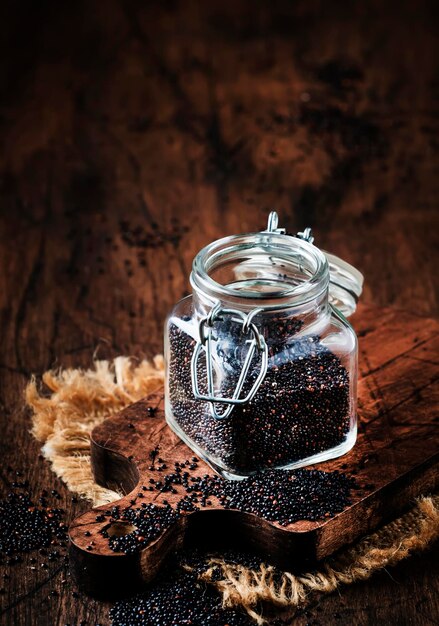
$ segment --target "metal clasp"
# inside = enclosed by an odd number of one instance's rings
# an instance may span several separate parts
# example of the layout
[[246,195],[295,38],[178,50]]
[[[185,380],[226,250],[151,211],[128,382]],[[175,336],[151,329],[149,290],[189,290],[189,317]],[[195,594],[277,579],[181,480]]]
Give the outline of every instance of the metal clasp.
[[[268,218],[267,229],[261,232],[266,232],[280,234],[286,234],[286,228],[279,228],[278,225],[279,220],[278,215],[276,211],[271,211]],[[311,228],[307,227],[303,231],[297,232],[296,237],[305,241],[312,244],[314,239]]]
[[261,232],[269,232],[279,234],[286,234],[286,229],[284,228],[279,228],[278,225],[279,220],[278,213],[275,211],[271,211],[269,215],[267,225],[267,229]]
[[312,244],[314,240],[314,236],[312,235],[312,231],[310,227],[306,227],[303,232],[298,232],[295,236],[298,238],[308,242],[308,243]]
[[[250,402],[258,390],[267,372],[268,360],[268,349],[265,341],[252,319],[262,309],[255,309],[248,314],[234,309],[222,309],[219,301],[211,310],[207,316],[199,322],[199,334],[200,338],[194,350],[191,362],[191,371],[193,395],[196,399],[209,402],[212,416],[218,419],[223,419],[229,416],[235,405],[242,405]],[[215,321],[224,319],[224,315],[231,315],[234,322],[242,324],[242,335],[252,334],[252,339],[245,341],[250,344],[233,394],[231,398],[219,397],[215,395],[212,366],[212,332]],[[240,397],[256,349],[261,353],[261,365],[259,373],[251,389],[244,398]],[[198,372],[197,367],[202,349],[206,356],[207,395],[201,394],[199,389]],[[222,413],[218,412],[216,404],[224,404],[229,405]]]

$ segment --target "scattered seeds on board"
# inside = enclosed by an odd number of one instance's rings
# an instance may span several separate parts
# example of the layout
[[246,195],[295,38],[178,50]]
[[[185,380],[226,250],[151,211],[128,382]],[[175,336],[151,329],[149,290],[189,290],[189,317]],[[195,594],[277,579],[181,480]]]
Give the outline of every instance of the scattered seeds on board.
[[[100,532],[108,539],[111,549],[118,552],[133,553],[146,546],[179,519],[181,515],[211,506],[251,513],[285,526],[301,520],[315,521],[334,516],[344,510],[351,502],[350,491],[356,487],[356,480],[338,471],[328,472],[307,469],[287,470],[268,470],[239,481],[226,480],[217,475],[195,473],[199,466],[198,460],[194,457],[190,460],[175,463],[172,471],[159,474],[161,480],[150,479],[150,484],[142,486],[139,496],[145,490],[151,490],[162,495],[162,499],[154,503],[131,501],[132,506],[122,509],[117,505],[99,515],[100,519],[115,522],[121,521],[133,525],[134,529],[131,533],[120,536],[108,536],[107,529]],[[168,493],[180,496],[173,507],[166,497]],[[156,464],[156,471],[161,466]]]

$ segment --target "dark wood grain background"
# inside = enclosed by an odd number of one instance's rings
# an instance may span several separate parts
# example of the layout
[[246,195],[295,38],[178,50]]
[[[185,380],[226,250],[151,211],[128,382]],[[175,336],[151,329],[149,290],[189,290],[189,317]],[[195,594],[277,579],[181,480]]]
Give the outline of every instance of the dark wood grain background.
[[[162,325],[167,311],[187,290],[191,261],[198,248],[220,236],[264,228],[268,207],[277,208],[284,226],[293,231],[312,225],[317,244],[355,264],[366,275],[364,302],[397,307],[432,316],[438,312],[438,94],[439,90],[436,3],[386,1],[337,3],[313,0],[257,2],[248,0],[144,2],[123,0],[60,2],[7,1],[0,6],[0,334],[0,447],[3,484],[7,464],[25,469],[34,488],[58,488],[70,518],[86,508],[84,504],[72,504],[69,494],[39,457],[39,447],[29,434],[30,418],[23,405],[23,387],[30,376],[53,366],[88,365],[95,350],[101,358],[118,354],[149,355],[162,350]],[[439,623],[438,548],[357,585],[320,600],[296,617],[295,624],[406,624],[426,625]],[[35,574],[26,559],[1,582],[0,621],[9,624],[108,624],[108,607],[85,597],[73,598],[71,586],[62,584],[57,565]]]

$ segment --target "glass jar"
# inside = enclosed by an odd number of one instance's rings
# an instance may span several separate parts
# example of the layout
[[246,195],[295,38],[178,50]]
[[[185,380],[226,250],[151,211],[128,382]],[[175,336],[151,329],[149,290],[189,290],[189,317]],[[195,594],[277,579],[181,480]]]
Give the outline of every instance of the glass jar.
[[188,446],[225,478],[240,478],[268,468],[292,468],[315,463],[345,454],[354,445],[356,438],[357,342],[355,333],[341,311],[349,314],[353,311],[362,288],[362,276],[355,268],[313,246],[310,228],[293,237],[277,226],[277,213],[271,212],[267,231],[222,238],[202,249],[195,258],[190,279],[193,293],[179,302],[168,317],[165,330],[166,381],[165,406],[167,422]]

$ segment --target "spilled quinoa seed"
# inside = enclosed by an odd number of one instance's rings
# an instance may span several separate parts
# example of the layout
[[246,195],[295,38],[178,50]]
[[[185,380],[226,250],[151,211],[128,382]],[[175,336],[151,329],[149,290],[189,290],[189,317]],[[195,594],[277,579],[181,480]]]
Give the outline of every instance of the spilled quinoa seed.
[[[48,505],[49,494],[44,490],[37,500],[33,499],[27,489],[27,481],[19,483],[14,482],[5,498],[0,501],[0,554],[10,557],[8,564],[13,564],[19,555],[31,551],[60,545],[64,546],[67,540],[67,527],[64,521],[64,513],[63,509]],[[58,492],[54,490],[50,495],[56,498]]]
[[112,626],[182,626],[187,625],[220,626],[250,626],[255,623],[242,611],[235,609],[223,609],[222,604],[222,598],[216,591],[197,580],[196,574],[190,573],[181,573],[161,583],[154,585],[148,592],[117,602],[110,611],[110,615]]
[[[196,551],[185,551],[175,556],[153,584],[145,591],[129,598],[118,601],[110,611],[111,626],[254,626],[254,620],[241,608],[224,608],[221,595],[213,586],[201,581],[200,577],[210,566],[206,560],[207,554]],[[262,562],[256,555],[234,552],[221,555],[226,562],[250,567],[259,568]],[[287,626],[286,622],[275,617],[270,622],[271,626]],[[217,575],[219,580],[222,573],[218,570]]]
[[[200,464],[196,457],[183,462],[175,462],[173,471],[162,473],[167,464],[161,459],[152,467],[160,477],[150,479],[148,485],[143,485],[129,507],[122,509],[116,505],[99,514],[99,521],[120,522],[128,523],[135,528],[132,532],[119,536],[108,536],[107,525],[100,533],[109,540],[110,549],[118,552],[133,553],[146,546],[179,519],[182,515],[208,507],[214,507],[251,513],[284,527],[301,520],[315,521],[334,516],[351,504],[351,490],[358,488],[355,479],[337,471],[329,472],[308,469],[286,470],[268,470],[239,481],[226,480],[217,475],[194,475]],[[160,493],[162,497],[160,504],[142,502],[146,492]],[[172,506],[165,497],[169,493],[180,496]]]

